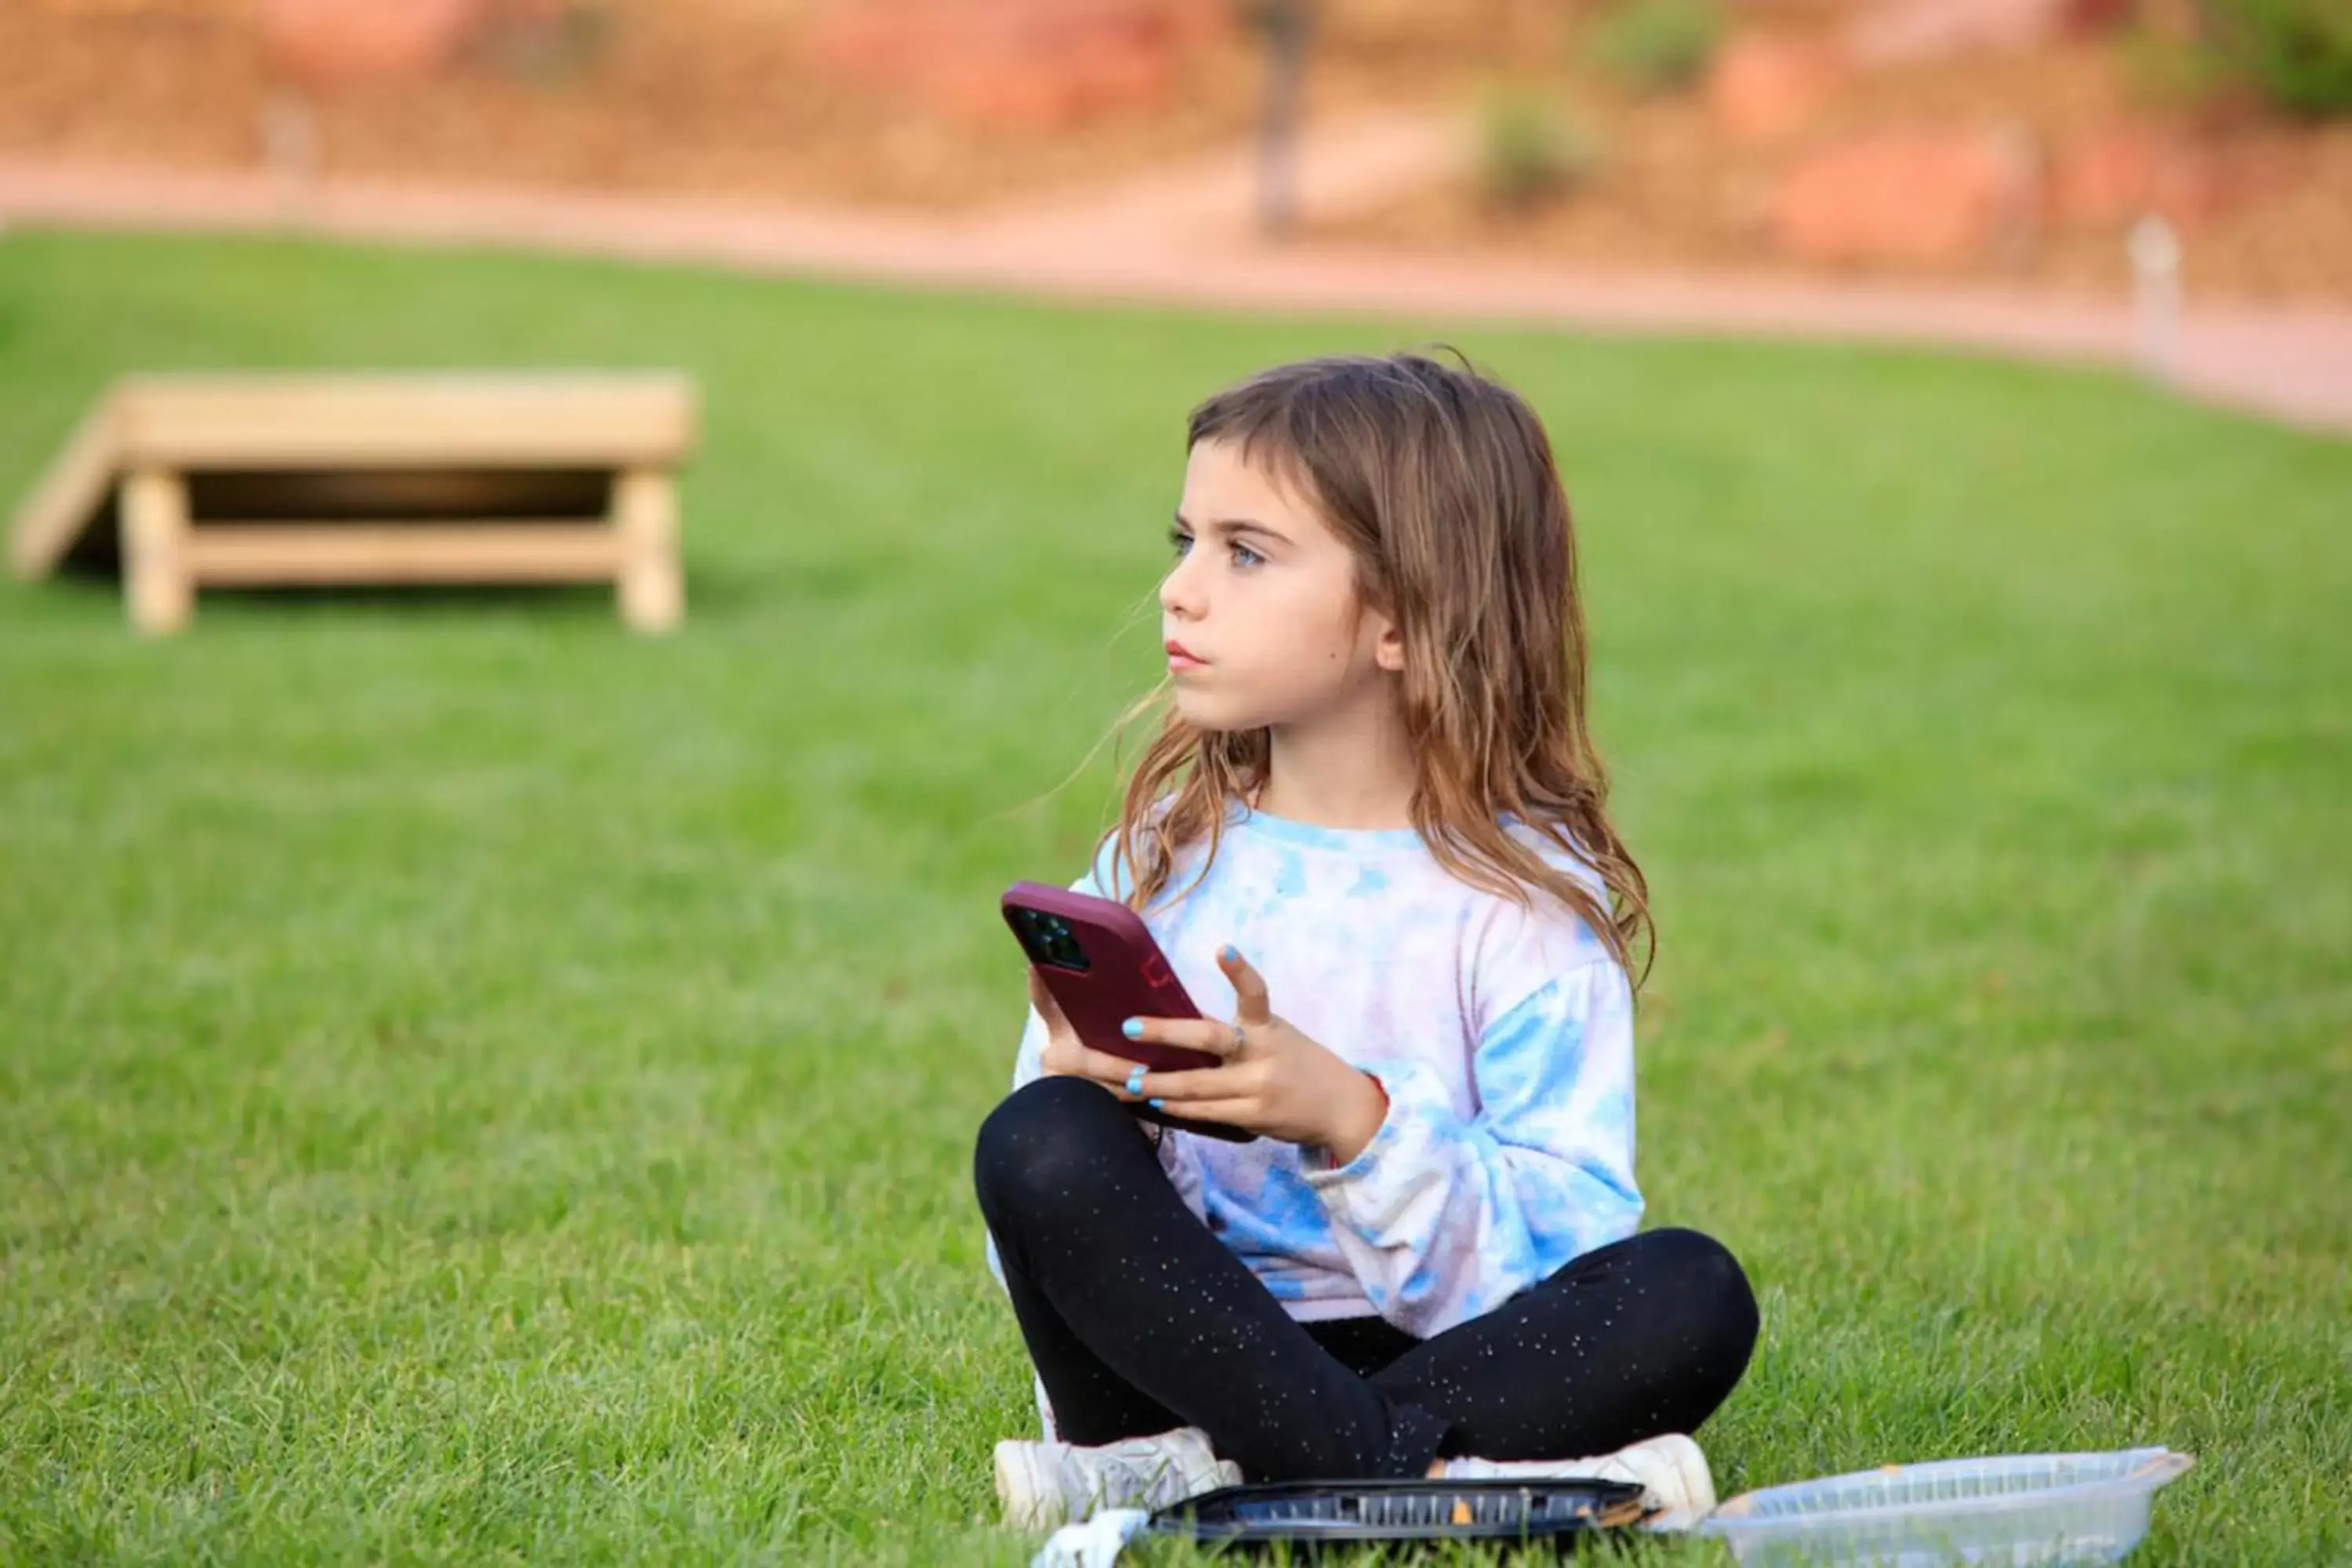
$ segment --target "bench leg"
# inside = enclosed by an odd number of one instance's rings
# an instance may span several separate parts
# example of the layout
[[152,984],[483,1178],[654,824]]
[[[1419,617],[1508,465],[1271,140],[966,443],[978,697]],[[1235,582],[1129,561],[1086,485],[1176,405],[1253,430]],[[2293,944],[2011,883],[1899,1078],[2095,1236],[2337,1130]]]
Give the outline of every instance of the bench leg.
[[619,607],[624,622],[635,630],[652,632],[671,629],[682,619],[683,585],[679,554],[677,516],[672,476],[661,470],[635,469],[624,472],[615,482],[613,520],[620,540],[622,559],[618,577]]
[[122,482],[120,503],[124,587],[127,612],[132,626],[142,634],[161,636],[186,626],[194,611],[194,584],[188,559],[189,512],[185,483],[178,473],[158,468],[140,468],[129,474]]

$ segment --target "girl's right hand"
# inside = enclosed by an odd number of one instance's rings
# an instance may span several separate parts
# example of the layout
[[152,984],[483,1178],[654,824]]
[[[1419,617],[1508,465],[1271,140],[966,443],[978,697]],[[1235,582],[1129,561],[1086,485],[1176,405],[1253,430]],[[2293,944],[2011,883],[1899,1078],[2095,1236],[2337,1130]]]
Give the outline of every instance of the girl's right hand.
[[1102,1085],[1121,1100],[1134,1103],[1142,1097],[1128,1092],[1124,1086],[1139,1065],[1129,1059],[1085,1047],[1034,964],[1028,974],[1029,999],[1046,1026],[1047,1037],[1039,1062],[1042,1075],[1080,1077]]

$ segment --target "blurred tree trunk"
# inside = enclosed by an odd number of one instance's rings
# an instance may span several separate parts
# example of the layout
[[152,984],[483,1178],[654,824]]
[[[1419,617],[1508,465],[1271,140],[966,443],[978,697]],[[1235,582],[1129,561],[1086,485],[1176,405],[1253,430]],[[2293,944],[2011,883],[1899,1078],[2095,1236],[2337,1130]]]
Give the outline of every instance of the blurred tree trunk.
[[1298,144],[1307,55],[1313,23],[1311,0],[1246,0],[1246,18],[1266,37],[1267,59],[1261,121],[1260,175],[1260,227],[1268,237],[1279,239],[1295,232],[1298,218]]

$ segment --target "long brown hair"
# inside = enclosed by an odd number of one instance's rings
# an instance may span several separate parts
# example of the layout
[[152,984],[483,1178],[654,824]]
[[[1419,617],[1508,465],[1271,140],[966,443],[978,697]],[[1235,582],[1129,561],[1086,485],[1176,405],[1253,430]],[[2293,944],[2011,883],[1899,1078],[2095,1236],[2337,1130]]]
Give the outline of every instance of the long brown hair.
[[[1297,487],[1353,553],[1358,595],[1399,626],[1404,651],[1401,704],[1417,769],[1412,821],[1439,863],[1464,882],[1528,904],[1530,889],[1559,900],[1584,920],[1630,973],[1637,943],[1654,954],[1655,938],[1643,876],[1605,814],[1606,773],[1587,729],[1587,639],[1578,595],[1571,516],[1545,429],[1520,396],[1490,378],[1417,353],[1327,357],[1274,367],[1202,402],[1188,419],[1187,447],[1219,440]],[[1231,804],[1254,800],[1265,781],[1271,747],[1266,731],[1209,731],[1182,721],[1161,689],[1137,705],[1129,719],[1163,709],[1164,720],[1129,778],[1115,835],[1115,867],[1139,910],[1167,888],[1184,848],[1204,843],[1203,869],[1215,853]],[[1503,826],[1513,816],[1598,872],[1608,904]]]

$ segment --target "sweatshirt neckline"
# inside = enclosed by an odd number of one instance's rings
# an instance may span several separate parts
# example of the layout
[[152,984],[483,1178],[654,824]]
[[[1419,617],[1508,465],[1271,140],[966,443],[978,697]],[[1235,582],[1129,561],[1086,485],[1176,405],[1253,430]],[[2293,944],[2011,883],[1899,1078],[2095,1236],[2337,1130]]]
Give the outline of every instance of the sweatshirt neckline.
[[1353,854],[1387,853],[1423,849],[1423,841],[1417,828],[1359,829],[1336,828],[1274,816],[1237,802],[1227,815],[1230,827],[1276,842],[1298,847]]

